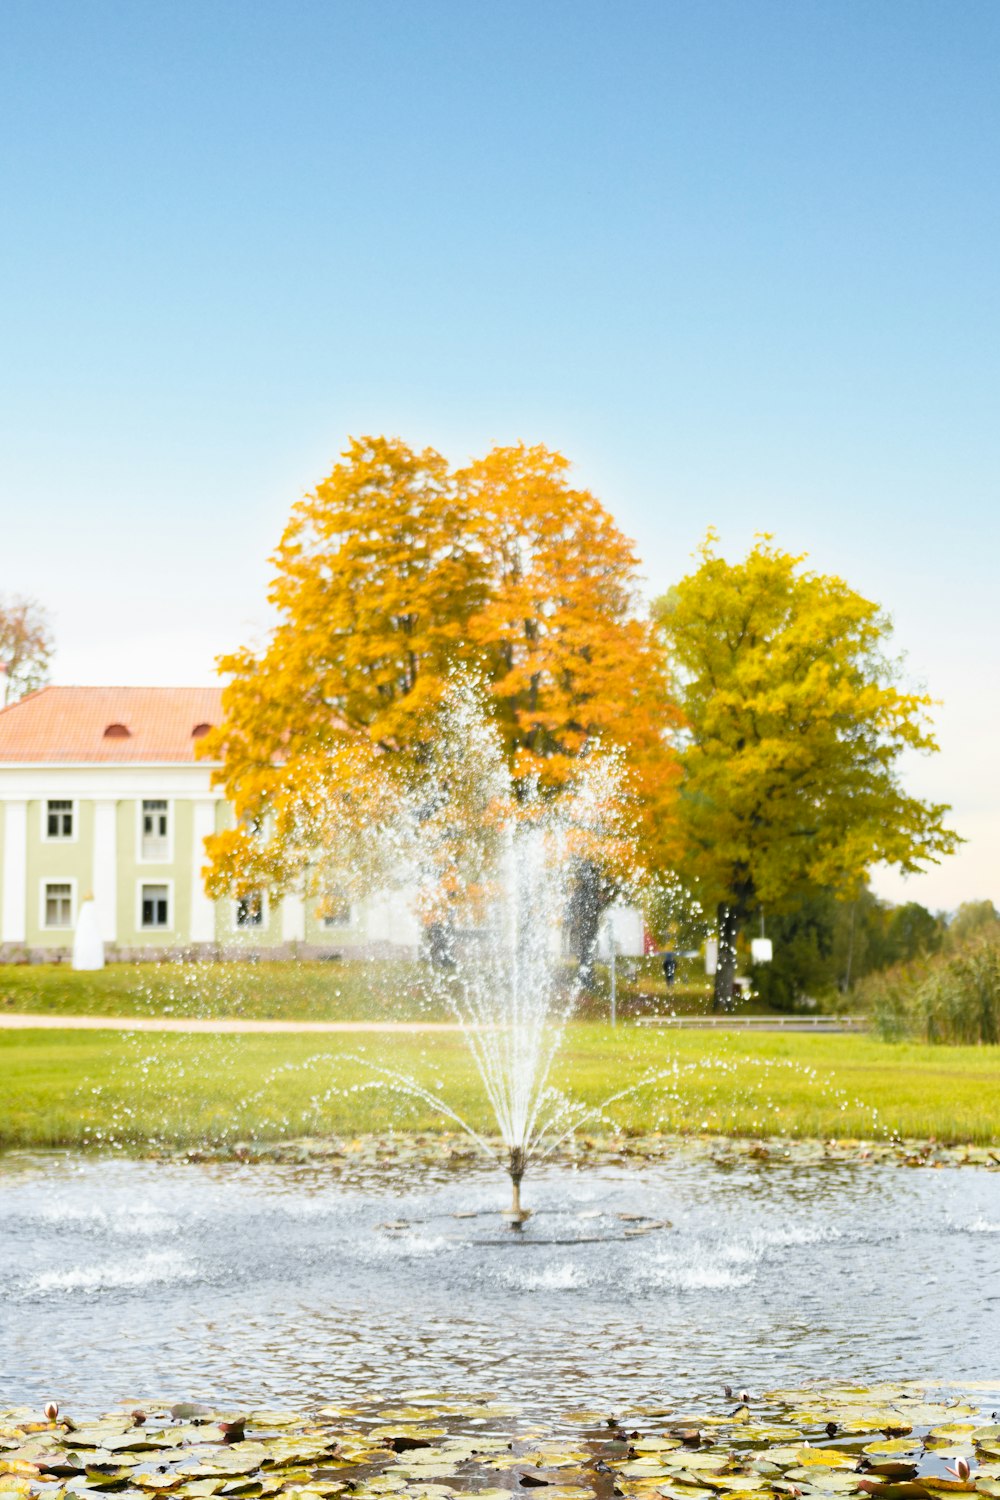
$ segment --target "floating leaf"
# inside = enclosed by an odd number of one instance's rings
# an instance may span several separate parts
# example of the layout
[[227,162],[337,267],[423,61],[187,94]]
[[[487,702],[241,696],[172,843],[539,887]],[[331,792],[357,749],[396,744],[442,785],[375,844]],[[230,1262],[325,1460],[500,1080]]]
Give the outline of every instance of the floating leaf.
[[813,1465],[834,1469],[855,1468],[857,1460],[855,1456],[846,1452],[842,1449],[805,1446],[797,1450],[797,1455],[800,1466],[807,1467]]
[[661,1484],[656,1487],[656,1493],[671,1500],[714,1500],[715,1491],[701,1486],[694,1476],[674,1476],[668,1484]]
[[881,1500],[929,1500],[929,1492],[924,1485],[916,1481],[884,1481],[876,1479],[861,1479],[857,1486],[860,1490]]
[[618,1472],[628,1478],[666,1478],[671,1476],[671,1469],[661,1461],[651,1458],[646,1458],[627,1462],[619,1466]]

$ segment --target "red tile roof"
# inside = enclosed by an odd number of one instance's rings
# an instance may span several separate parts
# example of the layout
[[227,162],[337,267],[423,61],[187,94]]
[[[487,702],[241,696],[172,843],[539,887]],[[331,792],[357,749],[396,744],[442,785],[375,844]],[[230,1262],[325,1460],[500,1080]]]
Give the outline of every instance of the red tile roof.
[[189,763],[195,761],[196,731],[222,721],[221,688],[67,687],[48,686],[0,710],[0,763]]

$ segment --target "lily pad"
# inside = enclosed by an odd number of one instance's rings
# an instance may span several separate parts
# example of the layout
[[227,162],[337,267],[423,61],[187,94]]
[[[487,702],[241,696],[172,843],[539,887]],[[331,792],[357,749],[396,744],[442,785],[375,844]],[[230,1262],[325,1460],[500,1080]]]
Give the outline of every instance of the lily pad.
[[907,1437],[894,1437],[871,1442],[865,1446],[863,1451],[867,1454],[895,1454],[912,1452],[920,1449],[923,1445],[919,1438]]
[[805,1446],[799,1449],[797,1454],[799,1465],[803,1467],[817,1466],[835,1469],[852,1469],[856,1467],[857,1458],[841,1449]]

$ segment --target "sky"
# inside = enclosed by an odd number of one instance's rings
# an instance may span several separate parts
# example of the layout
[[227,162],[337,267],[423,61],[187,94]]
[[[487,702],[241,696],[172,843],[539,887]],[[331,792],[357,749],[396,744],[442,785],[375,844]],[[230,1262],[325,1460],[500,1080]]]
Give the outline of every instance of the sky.
[[1000,7],[992,0],[626,0],[5,0],[0,9],[0,593],[33,595],[51,610],[58,642],[53,679],[64,684],[212,682],[215,656],[266,631],[268,562],[292,503],[328,473],[349,434],[388,432],[461,461],[499,442],[543,442],[564,452],[638,546],[650,596],[680,579],[709,525],[735,559],[761,530],[885,606],[908,681],[933,694],[941,754],[904,765],[907,787],[952,807],[963,850],[920,877],[875,872],[880,895],[949,909],[966,899],[1000,899],[998,556],[1000,552],[1000,162]]

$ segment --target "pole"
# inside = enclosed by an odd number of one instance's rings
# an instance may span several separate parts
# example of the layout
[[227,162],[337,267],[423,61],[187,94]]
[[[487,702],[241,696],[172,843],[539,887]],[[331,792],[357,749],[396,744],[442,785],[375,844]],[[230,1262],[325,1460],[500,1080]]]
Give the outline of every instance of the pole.
[[616,945],[613,933],[609,931],[610,955],[610,977],[611,1025],[616,1026]]

